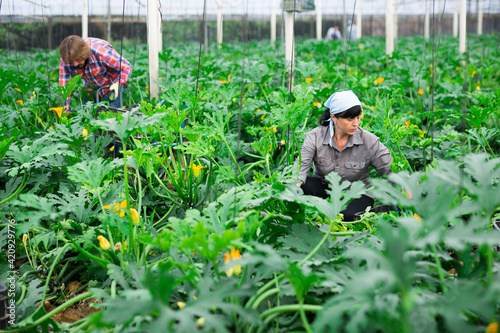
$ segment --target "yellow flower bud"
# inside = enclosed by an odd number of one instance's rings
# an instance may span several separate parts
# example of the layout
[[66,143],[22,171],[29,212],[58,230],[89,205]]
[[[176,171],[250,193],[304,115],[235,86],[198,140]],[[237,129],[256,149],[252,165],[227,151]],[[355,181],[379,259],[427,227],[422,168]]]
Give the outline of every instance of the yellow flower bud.
[[203,328],[205,323],[205,318],[203,317],[199,317],[201,318],[198,318],[196,325],[196,326],[198,329],[202,329]]
[[100,235],[96,238],[99,240],[100,246],[104,251],[106,251],[110,249],[111,245],[110,243],[104,236]]
[[138,225],[139,223],[139,214],[137,210],[132,208],[130,210],[132,220],[135,225]]
[[180,302],[177,302],[177,306],[181,309],[185,307],[186,303],[182,302],[178,301]]

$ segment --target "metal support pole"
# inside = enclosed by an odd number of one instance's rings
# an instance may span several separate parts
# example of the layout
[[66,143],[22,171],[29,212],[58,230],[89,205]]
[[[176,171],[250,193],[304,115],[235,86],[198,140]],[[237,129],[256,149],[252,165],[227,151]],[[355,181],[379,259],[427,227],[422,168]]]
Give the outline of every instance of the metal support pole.
[[87,38],[88,36],[88,0],[83,0],[82,15],[82,38]]
[[322,40],[323,36],[322,35],[322,0],[316,0],[316,39],[318,40]]
[[459,26],[459,53],[463,54],[464,53],[466,52],[466,0],[460,0],[460,5]]
[[151,101],[154,98],[158,99],[159,93],[158,81],[159,73],[159,59],[158,52],[159,54],[158,41],[158,29],[160,18],[159,7],[160,9],[159,0],[148,0],[147,5],[147,23],[148,45],[149,73],[149,87],[150,97]]
[[107,30],[106,37],[107,41],[111,42],[111,0],[108,0],[108,4],[107,19]]
[[426,5],[424,23],[424,37],[426,41],[428,41],[430,36],[430,1],[428,0],[426,0]]
[[483,2],[482,0],[478,0],[478,20],[477,33],[478,35],[482,35],[483,33]]
[[357,17],[356,22],[357,24],[356,35],[358,41],[362,36],[362,0],[357,0],[357,6],[356,4]]
[[385,26],[386,34],[386,54],[392,56],[393,50],[394,52],[394,17],[393,0],[386,0],[386,15],[385,19],[386,27]]
[[286,67],[287,67],[290,74],[291,74],[293,55],[294,23],[294,19],[293,12],[285,12],[285,53]]
[[222,0],[218,0],[217,3],[218,8],[217,15],[217,42],[219,50],[222,46],[223,40],[223,13]]
[[271,0],[271,6],[270,31],[270,39],[271,45],[275,46],[276,36],[276,0]]

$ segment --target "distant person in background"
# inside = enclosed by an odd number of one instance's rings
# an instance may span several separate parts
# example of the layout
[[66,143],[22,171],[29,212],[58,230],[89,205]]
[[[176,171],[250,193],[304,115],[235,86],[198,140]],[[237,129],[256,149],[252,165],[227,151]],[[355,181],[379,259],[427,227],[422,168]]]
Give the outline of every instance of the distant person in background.
[[329,28],[325,37],[325,41],[340,40],[342,39],[342,36],[338,25]]
[[346,35],[349,41],[351,42],[355,42],[357,39],[357,28],[356,24],[354,24],[353,25],[352,20],[349,19],[347,22],[348,23],[347,28]]
[[[59,51],[61,59],[59,70],[59,85],[64,86],[74,76],[81,75],[86,85],[91,85],[98,95],[101,101],[109,101],[110,107],[119,108],[123,107],[122,98],[123,85],[127,85],[131,69],[131,64],[114,49],[109,42],[96,38],[82,38],[76,35],[72,35],[65,38],[60,44]],[[66,103],[66,111],[69,107],[69,97]]]

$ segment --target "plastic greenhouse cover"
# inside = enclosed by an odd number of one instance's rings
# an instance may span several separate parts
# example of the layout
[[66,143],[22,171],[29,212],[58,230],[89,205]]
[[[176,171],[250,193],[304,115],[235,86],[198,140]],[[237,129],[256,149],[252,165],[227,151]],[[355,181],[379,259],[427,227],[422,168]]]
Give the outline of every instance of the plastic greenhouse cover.
[[[3,0],[0,10],[0,16],[14,15],[19,16],[80,16],[83,8],[83,0],[68,1],[64,0]],[[207,6],[206,11],[208,15],[216,15],[219,1],[222,1],[223,15],[240,15],[247,14],[251,17],[265,17],[271,14],[273,1],[275,6],[277,15],[281,15],[281,0],[206,0]],[[164,20],[173,19],[180,19],[203,15],[204,0],[160,0],[160,8]],[[111,15],[124,15],[129,16],[146,15],[147,7],[147,0],[134,0],[125,1],[125,8],[123,8],[124,0],[109,0]],[[399,15],[424,15],[426,9],[425,0],[394,0]],[[361,8],[363,15],[385,15],[385,0],[356,0],[356,7]],[[432,12],[433,2],[435,14],[441,13],[444,5],[445,13],[451,14],[458,9],[459,0],[431,0],[429,7]],[[340,15],[344,13],[344,0],[322,0],[322,15]],[[108,11],[108,0],[88,0],[89,15],[104,16]],[[500,13],[500,0],[482,0],[483,13]],[[478,9],[478,0],[467,0],[467,13],[476,13]],[[355,0],[345,0],[345,12],[352,15],[355,10]],[[298,17],[305,15],[315,15],[315,11],[297,13]]]

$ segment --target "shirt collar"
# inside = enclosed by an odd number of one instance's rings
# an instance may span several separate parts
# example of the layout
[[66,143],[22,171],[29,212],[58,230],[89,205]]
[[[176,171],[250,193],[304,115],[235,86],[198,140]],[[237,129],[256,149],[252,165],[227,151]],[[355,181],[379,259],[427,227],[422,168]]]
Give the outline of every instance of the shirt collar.
[[[359,127],[358,127],[355,132],[349,139],[346,145],[346,147],[351,147],[354,145],[362,145],[363,141],[361,135],[363,130]],[[323,145],[329,145],[330,136],[329,133],[329,127],[327,126],[321,126],[323,141]],[[336,146],[335,142],[332,143]]]

